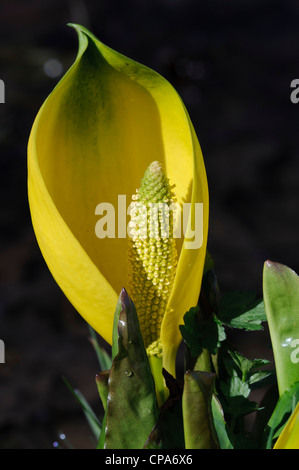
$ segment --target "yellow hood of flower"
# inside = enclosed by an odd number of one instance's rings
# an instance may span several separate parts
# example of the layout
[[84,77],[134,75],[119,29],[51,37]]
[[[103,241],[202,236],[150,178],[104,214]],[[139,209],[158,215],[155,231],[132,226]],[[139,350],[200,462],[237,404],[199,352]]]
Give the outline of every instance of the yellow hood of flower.
[[286,424],[284,428],[274,446],[274,449],[299,449],[299,403],[297,403],[295,409]]
[[112,339],[113,316],[120,290],[126,285],[128,267],[127,258],[127,238],[121,238],[117,237],[99,239],[94,232],[98,217],[94,210],[100,202],[111,203],[117,209],[119,195],[126,195],[129,203],[148,165],[155,159],[162,164],[171,183],[176,185],[175,190],[178,202],[203,202],[203,243],[199,249],[186,249],[185,240],[177,238],[178,264],[169,304],[174,313],[164,317],[161,329],[164,366],[170,373],[174,373],[173,365],[174,357],[181,339],[179,327],[185,312],[198,302],[206,250],[208,223],[208,189],[205,168],[200,147],[191,122],[180,97],[171,85],[157,73],[114,51],[102,43],[84,27],[72,25],[78,33],[79,49],[75,62],[43,104],[34,122],[28,143],[28,194],[33,225],[41,251],[54,278],[70,301],[87,322],[110,344]]

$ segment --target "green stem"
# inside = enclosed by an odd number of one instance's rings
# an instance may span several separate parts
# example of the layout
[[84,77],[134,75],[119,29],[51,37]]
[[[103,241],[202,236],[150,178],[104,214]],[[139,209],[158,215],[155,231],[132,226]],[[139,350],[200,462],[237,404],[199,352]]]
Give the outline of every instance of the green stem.
[[207,372],[211,372],[211,357],[209,352],[207,349],[203,349],[202,353],[200,355],[197,359],[196,363],[194,367],[194,370]]
[[153,355],[149,355],[148,357],[151,370],[154,379],[157,399],[159,407],[163,404],[166,398],[166,390],[164,378],[162,372],[162,357],[160,357]]

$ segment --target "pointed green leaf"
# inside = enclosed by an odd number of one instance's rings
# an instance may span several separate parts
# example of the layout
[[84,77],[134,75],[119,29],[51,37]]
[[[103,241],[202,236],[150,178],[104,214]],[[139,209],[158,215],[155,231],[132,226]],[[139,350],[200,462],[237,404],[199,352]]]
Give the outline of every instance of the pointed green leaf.
[[110,372],[109,379],[106,420],[105,449],[138,449],[143,447],[157,421],[158,411],[155,392],[155,387],[143,341],[140,330],[137,314],[133,303],[124,288],[120,295],[121,307],[118,324],[118,353],[114,358]]
[[110,356],[104,348],[99,344],[96,332],[95,331],[89,324],[88,326],[90,333],[90,340],[93,346],[98,359],[98,361],[100,365],[101,371],[104,371],[110,369],[112,361]]
[[106,412],[107,407],[108,391],[108,385],[109,375],[110,371],[106,370],[108,371],[103,371],[96,375],[96,382],[98,390],[102,403],[104,409]]
[[[106,422],[107,416],[108,385],[110,370],[108,371],[104,371],[96,376],[96,381],[100,397],[105,411],[102,423],[102,428],[99,440],[97,445],[97,449],[103,449],[105,445]],[[112,342],[111,361],[114,359],[118,352],[118,328],[119,318],[122,307],[121,296],[122,298],[122,291],[118,299],[114,314],[113,328],[112,337]]]
[[68,379],[64,378],[65,383],[79,403],[80,404],[85,416],[88,423],[96,439],[98,440],[101,433],[101,428],[102,430],[101,424],[91,407],[81,392],[78,390],[73,389],[73,388],[67,380]]
[[76,394],[84,412],[87,421],[97,441],[99,438],[101,433],[101,429],[102,429],[100,421],[83,395],[79,390],[78,391],[77,389]]
[[122,291],[119,296],[114,315],[113,327],[112,340],[112,359],[114,359],[118,352],[118,329],[119,319],[120,313],[122,309],[122,295],[123,291]]
[[97,449],[102,449],[104,448],[105,438],[106,418],[107,410],[108,388],[108,384],[110,371],[103,371],[96,375],[96,382],[98,390],[104,410],[104,414],[102,422],[102,427],[99,439],[97,446]]
[[250,386],[254,385],[255,387],[258,386],[262,386],[266,384],[271,383],[275,374],[274,370],[266,370],[262,371],[258,371],[252,374],[249,379],[249,384]]
[[217,397],[213,393],[212,402],[212,410],[215,428],[218,437],[219,445],[220,449],[232,449],[233,447],[228,435],[227,430],[224,414],[222,407]]
[[104,449],[105,443],[105,437],[106,423],[107,411],[105,411],[105,412],[102,423],[102,427],[99,439],[97,446],[97,449]]
[[189,370],[185,375],[183,396],[182,401],[183,417],[185,441],[185,449],[214,449],[219,447],[217,436],[214,425],[211,404],[215,380],[215,374],[206,372],[196,371],[191,372]]
[[299,381],[299,276],[291,269],[281,264],[268,261],[264,264],[263,285],[264,300],[273,350],[279,391],[281,396],[294,382]]

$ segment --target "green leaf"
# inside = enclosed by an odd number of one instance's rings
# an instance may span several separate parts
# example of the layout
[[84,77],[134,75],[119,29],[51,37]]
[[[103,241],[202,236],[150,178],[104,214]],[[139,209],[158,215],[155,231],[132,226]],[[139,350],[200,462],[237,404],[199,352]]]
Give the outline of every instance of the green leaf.
[[98,418],[83,395],[78,389],[76,393],[79,403],[80,402],[84,412],[85,416],[94,435],[97,441],[99,439],[101,432],[101,424]]
[[108,383],[110,371],[106,370],[107,371],[103,371],[96,375],[96,382],[98,390],[102,403],[104,409],[106,412],[107,407],[108,391]]
[[101,424],[99,420],[83,395],[79,390],[75,390],[69,383],[66,378],[63,378],[67,386],[70,390],[81,406],[82,409],[91,429],[96,439],[97,440],[98,440],[101,433]]
[[96,382],[98,390],[102,403],[104,410],[104,414],[102,422],[102,428],[97,446],[97,449],[104,449],[105,439],[106,419],[107,411],[108,389],[108,384],[110,371],[105,370],[96,375]]
[[90,332],[90,336],[91,336],[90,340],[94,348],[98,361],[100,365],[101,371],[104,371],[110,369],[112,361],[110,356],[103,347],[100,346],[96,333],[93,328],[89,325],[88,326]]
[[299,381],[299,359],[298,355],[299,349],[299,277],[293,270],[286,266],[270,261],[264,263],[263,284],[264,301],[267,316],[275,363],[279,394],[281,395],[295,382]]
[[157,421],[158,411],[155,392],[155,387],[143,341],[140,330],[137,314],[133,303],[123,288],[120,297],[121,307],[118,324],[118,352],[113,360],[109,376],[108,393],[106,417],[105,449],[138,449],[143,447]]
[[225,421],[224,414],[222,407],[217,397],[213,393],[212,402],[212,410],[215,428],[218,438],[220,449],[232,449],[233,447],[227,431],[227,426]]
[[246,292],[234,291],[223,295],[222,299],[221,299],[217,315],[220,320],[227,325],[233,328],[249,330],[261,330],[263,328],[261,323],[267,320],[263,303],[264,302],[256,298],[256,294],[253,292]]
[[247,382],[245,382],[240,378],[235,370],[234,370],[231,377],[229,379],[226,383],[221,383],[221,387],[225,394],[227,398],[231,397],[242,396],[246,398],[249,396],[250,392],[250,388]]
[[[97,445],[97,449],[103,449],[105,445],[106,420],[107,416],[107,407],[108,391],[108,387],[109,373],[108,376],[104,373],[105,374],[99,374],[96,378],[97,385],[100,397],[105,411],[102,424],[102,429],[99,440]],[[122,291],[119,297],[117,303],[114,314],[113,328],[112,339],[112,353],[110,369],[112,364],[112,360],[114,359],[118,352],[118,328],[119,318],[122,307],[122,300],[121,302],[122,295]]]
[[[251,389],[248,382],[245,382],[240,378],[236,369],[232,369],[230,372],[230,376],[226,382],[220,382],[219,387],[219,391],[221,395],[221,402],[230,427],[230,438],[232,441],[234,447],[241,448],[246,444],[245,439],[245,435],[239,431],[244,429],[244,416],[260,409],[256,402],[249,400]],[[248,446],[252,447],[252,443],[248,442]]]
[[144,448],[147,449],[185,449],[185,445],[183,428],[182,401],[183,385],[173,377],[163,368],[163,375],[165,379],[165,383],[169,390],[169,395],[167,399],[160,408],[160,411],[156,426],[154,427]]
[[250,386],[259,384],[257,385],[261,386],[266,384],[264,383],[269,383],[270,380],[270,382],[273,380],[271,380],[275,374],[274,370],[266,370],[264,371],[258,371],[254,373],[250,376],[249,381]]
[[232,422],[237,422],[240,418],[257,410],[261,409],[257,403],[246,398],[246,387],[244,387],[244,394],[232,395],[227,397],[227,404],[223,403],[224,412],[232,417]]
[[122,301],[123,291],[121,291],[116,307],[114,315],[113,327],[112,340],[112,360],[114,359],[118,352],[118,336],[119,338],[118,332],[119,318],[121,311],[123,307]]
[[299,401],[299,381],[296,382],[288,389],[281,395],[277,403],[269,421],[266,427],[265,432],[268,437],[267,442],[267,448],[271,448],[273,439],[277,438],[280,434],[287,421],[291,415]]
[[214,449],[219,448],[218,440],[214,424],[211,405],[215,380],[215,374],[206,372],[196,371],[189,371],[185,373],[184,382],[184,387],[182,401],[183,417],[185,441],[185,449]]
[[195,357],[199,356],[202,353],[203,349],[207,349],[212,354],[216,354],[219,344],[219,335],[222,339],[225,333],[214,315],[207,319],[202,318],[199,307],[192,307],[184,316],[184,325],[179,326],[183,339],[190,349],[191,354]]
[[270,361],[263,359],[254,359],[252,360],[245,357],[240,353],[236,351],[229,350],[228,352],[239,369],[241,373],[242,381],[247,382],[251,384],[255,383],[271,374],[271,371],[261,371],[257,372],[256,369],[262,366],[270,364]]

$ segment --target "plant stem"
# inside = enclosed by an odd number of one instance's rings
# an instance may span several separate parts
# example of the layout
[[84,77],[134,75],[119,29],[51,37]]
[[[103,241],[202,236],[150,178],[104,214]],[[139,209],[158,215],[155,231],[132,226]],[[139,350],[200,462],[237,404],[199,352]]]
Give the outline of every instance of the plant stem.
[[159,408],[162,404],[163,404],[166,398],[166,388],[164,378],[162,372],[162,357],[160,357],[153,355],[149,355],[148,357],[151,370],[155,384],[156,394]]

